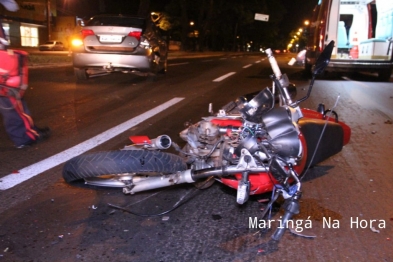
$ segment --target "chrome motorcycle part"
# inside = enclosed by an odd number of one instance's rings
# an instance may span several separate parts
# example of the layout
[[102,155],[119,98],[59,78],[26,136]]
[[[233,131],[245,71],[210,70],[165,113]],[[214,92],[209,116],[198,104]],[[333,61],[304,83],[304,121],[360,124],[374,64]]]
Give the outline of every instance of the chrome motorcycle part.
[[127,187],[123,188],[123,193],[126,194],[135,194],[133,193],[149,190],[170,186],[177,184],[188,183],[193,183],[196,181],[192,179],[191,170],[185,170],[187,171],[179,172],[173,174],[162,176],[149,176],[138,182],[134,180],[132,187]]
[[167,135],[161,135],[154,139],[151,139],[151,142],[153,147],[161,150],[170,148],[172,142],[171,138]]
[[236,168],[241,169],[245,169],[245,170],[249,169],[256,168],[258,167],[253,157],[248,150],[244,148],[244,149],[241,150],[241,156],[238,164]]
[[85,184],[96,186],[109,187],[124,187],[128,184],[132,183],[134,174],[120,174],[116,175],[105,175],[97,177],[95,177],[85,178]]
[[249,181],[245,181],[241,180],[238,185],[237,192],[237,203],[241,205],[245,203],[248,199],[250,194],[250,183]]

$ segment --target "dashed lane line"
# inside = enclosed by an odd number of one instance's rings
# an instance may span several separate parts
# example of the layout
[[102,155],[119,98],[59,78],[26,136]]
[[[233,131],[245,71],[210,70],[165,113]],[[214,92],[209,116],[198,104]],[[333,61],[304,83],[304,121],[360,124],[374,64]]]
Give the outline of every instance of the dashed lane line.
[[213,80],[213,82],[219,82],[236,73],[237,72],[232,72],[228,73],[224,75]]

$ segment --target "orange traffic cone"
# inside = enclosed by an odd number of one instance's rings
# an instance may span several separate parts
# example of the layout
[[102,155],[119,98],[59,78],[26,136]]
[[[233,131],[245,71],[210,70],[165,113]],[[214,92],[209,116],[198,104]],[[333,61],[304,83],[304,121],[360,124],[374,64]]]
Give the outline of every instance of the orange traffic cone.
[[353,42],[353,46],[350,51],[350,57],[353,59],[358,59],[359,55],[358,42],[358,38],[357,33],[355,30],[354,34],[352,42]]

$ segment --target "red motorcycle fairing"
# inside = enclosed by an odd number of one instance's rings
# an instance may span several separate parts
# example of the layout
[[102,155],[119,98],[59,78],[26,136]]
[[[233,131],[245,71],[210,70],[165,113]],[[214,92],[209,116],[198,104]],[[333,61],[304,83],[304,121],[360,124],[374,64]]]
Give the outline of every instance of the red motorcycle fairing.
[[229,126],[238,127],[242,126],[242,122],[241,120],[233,119],[212,119],[210,122],[220,127],[225,127]]
[[[326,121],[324,115],[316,111],[308,109],[301,109],[304,116],[299,122],[301,130],[299,137],[302,145],[303,153],[302,157],[298,165],[294,166],[295,171],[299,174],[303,173],[305,169],[309,164],[314,153],[315,147]],[[343,145],[345,145],[350,141],[351,130],[345,123],[338,121],[337,124],[335,118],[330,117],[323,138],[315,155],[312,165],[320,162],[328,158],[341,151]],[[279,183],[270,173],[255,173],[249,175],[250,187],[250,195],[254,195],[272,191],[275,184]],[[220,178],[220,182],[232,188],[237,189],[239,181],[240,181],[242,176],[240,173],[231,178]],[[240,127],[242,122],[238,120],[214,119],[211,121],[221,127],[228,126]]]
[[138,145],[143,144],[152,144],[152,143],[149,137],[147,136],[130,136],[129,138],[131,142]]

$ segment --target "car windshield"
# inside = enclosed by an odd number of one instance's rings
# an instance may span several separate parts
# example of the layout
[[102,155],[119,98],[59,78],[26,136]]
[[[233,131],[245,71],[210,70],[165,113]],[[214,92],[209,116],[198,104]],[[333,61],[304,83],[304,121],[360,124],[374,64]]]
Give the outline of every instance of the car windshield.
[[134,27],[143,28],[144,26],[145,20],[141,18],[133,17],[110,16],[109,16],[98,16],[91,18],[86,24],[86,26],[117,26],[130,27]]

